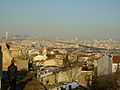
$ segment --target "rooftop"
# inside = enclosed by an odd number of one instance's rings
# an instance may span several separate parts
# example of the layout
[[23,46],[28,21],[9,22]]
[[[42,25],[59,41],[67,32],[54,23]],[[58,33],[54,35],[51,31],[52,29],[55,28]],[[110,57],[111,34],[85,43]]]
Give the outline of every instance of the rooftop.
[[113,56],[113,63],[120,63],[120,56]]

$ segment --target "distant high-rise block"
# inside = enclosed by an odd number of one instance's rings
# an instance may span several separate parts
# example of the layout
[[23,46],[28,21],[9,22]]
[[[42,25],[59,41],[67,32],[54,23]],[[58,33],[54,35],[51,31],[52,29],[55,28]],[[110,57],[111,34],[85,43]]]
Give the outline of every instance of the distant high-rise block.
[[2,38],[1,31],[0,33],[0,40]]
[[8,39],[8,32],[6,32],[6,39]]

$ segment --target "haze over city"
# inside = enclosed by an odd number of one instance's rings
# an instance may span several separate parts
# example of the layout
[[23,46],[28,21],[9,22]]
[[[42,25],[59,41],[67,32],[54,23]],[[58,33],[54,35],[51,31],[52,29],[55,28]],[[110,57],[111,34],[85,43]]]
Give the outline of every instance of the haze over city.
[[0,32],[3,33],[7,32],[12,33],[18,33],[25,34],[33,36],[44,37],[48,38],[50,37],[54,38],[58,37],[63,38],[73,38],[77,37],[81,39],[108,39],[110,38],[119,40],[120,39],[119,34],[120,36],[120,1],[118,0],[99,0],[101,1],[95,0],[74,0],[76,1],[70,0],[58,0],[60,1],[52,0],[47,0],[43,1],[39,0],[32,1],[34,0],[24,0],[20,1],[10,0],[1,0],[0,3]]
[[0,0],[0,70],[0,90],[120,90],[120,0]]

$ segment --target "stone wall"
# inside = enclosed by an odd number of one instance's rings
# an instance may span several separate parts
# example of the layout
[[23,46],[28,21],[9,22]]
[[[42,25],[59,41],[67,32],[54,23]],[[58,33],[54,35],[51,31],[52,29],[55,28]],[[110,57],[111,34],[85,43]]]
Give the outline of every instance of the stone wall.
[[[5,42],[1,42],[0,44],[2,47],[2,51],[3,55],[2,60],[3,58],[2,63],[2,70],[5,71],[6,71],[8,67],[11,63],[12,58],[14,58],[12,54],[8,49],[6,46],[6,43]],[[21,60],[21,58],[17,58],[17,60],[15,57],[15,64],[18,68],[18,70],[25,69],[29,68],[28,67],[28,61],[26,60]],[[21,54],[20,53],[19,51],[18,53],[16,52],[17,55]]]
[[0,44],[2,47],[2,52],[3,56],[2,60],[3,58],[2,64],[2,68],[5,72],[6,71],[8,66],[10,65],[12,58],[9,51],[6,46],[6,43],[3,42],[1,43]]

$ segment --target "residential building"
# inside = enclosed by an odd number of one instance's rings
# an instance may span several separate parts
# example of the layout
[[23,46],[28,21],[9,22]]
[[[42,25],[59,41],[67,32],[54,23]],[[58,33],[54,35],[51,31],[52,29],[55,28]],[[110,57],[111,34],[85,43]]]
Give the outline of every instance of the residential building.
[[118,54],[117,56],[113,56],[112,59],[112,72],[116,72],[119,67],[120,63],[120,56]]
[[97,61],[97,74],[98,76],[110,74],[112,73],[112,58],[110,56],[106,55],[103,56],[99,59]]

